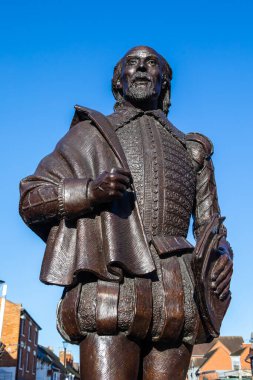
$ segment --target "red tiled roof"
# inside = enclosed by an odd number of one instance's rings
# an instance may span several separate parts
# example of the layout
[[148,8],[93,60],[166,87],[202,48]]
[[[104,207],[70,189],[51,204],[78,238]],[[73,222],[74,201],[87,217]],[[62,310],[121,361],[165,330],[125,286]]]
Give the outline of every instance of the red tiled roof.
[[217,341],[220,341],[230,352],[234,352],[242,348],[243,338],[240,336],[222,336],[218,338],[215,338],[212,342],[208,343],[200,344],[194,346],[192,356],[198,356],[203,357],[207,352],[211,350],[211,349]]
[[208,343],[200,344],[195,345],[193,349],[192,356],[201,356],[203,357],[211,348],[217,341],[217,338],[215,338],[212,342]]
[[225,345],[227,349],[231,352],[234,352],[242,348],[243,338],[240,336],[222,336],[224,337],[219,337],[218,340]]
[[230,356],[241,356],[241,355],[247,347],[244,347],[240,349],[235,351],[236,352],[231,353]]

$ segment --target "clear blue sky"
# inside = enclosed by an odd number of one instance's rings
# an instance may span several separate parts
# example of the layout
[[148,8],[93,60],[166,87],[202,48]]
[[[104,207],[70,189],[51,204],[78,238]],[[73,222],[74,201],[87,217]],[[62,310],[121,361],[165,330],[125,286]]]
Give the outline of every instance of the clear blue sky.
[[252,225],[252,157],[253,123],[252,100],[253,76],[253,29],[252,24],[253,4],[251,0],[153,1],[104,2],[39,0],[29,1],[0,0],[0,63],[1,181],[0,194],[2,215],[1,232],[1,264],[0,277],[9,284],[8,298],[23,305],[41,326],[40,344],[54,346],[57,351],[62,341],[55,329],[55,306],[61,294],[61,288],[43,285],[38,280],[44,245],[23,223],[18,214],[18,184],[20,179],[33,172],[41,158],[52,150],[55,144],[68,129],[73,113],[73,107],[76,103],[97,109],[107,114],[111,112],[113,105],[113,98],[110,91],[110,81],[114,65],[127,49],[140,44],[145,44],[154,48],[167,58],[173,69],[171,120],[183,132],[198,131],[210,137],[215,145],[214,160],[222,214],[226,215],[230,241],[235,253],[235,271],[232,284],[233,300],[222,327],[222,335],[241,335],[247,340],[253,328],[252,276],[253,260],[251,249]]

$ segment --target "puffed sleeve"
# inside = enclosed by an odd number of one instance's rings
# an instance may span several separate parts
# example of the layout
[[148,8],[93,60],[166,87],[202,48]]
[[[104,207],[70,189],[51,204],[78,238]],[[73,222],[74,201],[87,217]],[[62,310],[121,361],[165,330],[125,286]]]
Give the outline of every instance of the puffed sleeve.
[[200,236],[201,232],[205,226],[210,220],[212,216],[216,213],[220,214],[220,209],[218,201],[216,184],[215,180],[214,169],[211,157],[213,153],[213,143],[205,136],[198,133],[190,133],[186,135],[186,143],[188,151],[191,157],[194,168],[196,172],[196,191],[195,204],[193,212],[193,230],[196,240]]

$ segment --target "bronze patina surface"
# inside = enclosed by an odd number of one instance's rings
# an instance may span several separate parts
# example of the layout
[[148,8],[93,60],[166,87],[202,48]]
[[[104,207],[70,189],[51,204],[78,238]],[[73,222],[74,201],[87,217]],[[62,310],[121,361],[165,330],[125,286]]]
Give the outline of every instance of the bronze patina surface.
[[[34,174],[21,181],[20,213],[26,224],[47,243],[40,278],[44,283],[64,286],[64,291],[57,310],[58,329],[64,339],[80,344],[81,380],[111,380],[164,379],[183,380],[186,376],[193,344],[212,340],[217,334],[231,298],[229,289],[232,272],[232,251],[226,239],[226,231],[220,213],[212,161],[213,147],[209,139],[200,133],[183,134],[167,118],[170,102],[172,71],[165,59],[152,48],[140,46],[129,50],[115,67],[112,83],[112,90],[116,101],[114,113],[106,117],[100,113],[77,105],[70,130],[57,144],[55,150],[41,161]],[[196,249],[186,240],[191,217],[196,241]]]

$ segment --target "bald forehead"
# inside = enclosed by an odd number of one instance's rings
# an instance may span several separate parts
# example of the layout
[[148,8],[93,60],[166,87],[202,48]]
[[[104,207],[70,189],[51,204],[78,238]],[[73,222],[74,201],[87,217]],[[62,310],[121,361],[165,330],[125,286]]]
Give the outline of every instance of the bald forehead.
[[144,46],[140,46],[129,50],[124,57],[125,58],[131,56],[137,56],[141,58],[144,58],[151,55],[160,58],[160,56],[154,49]]

